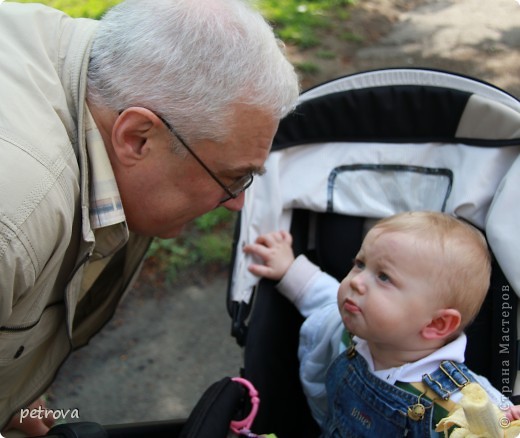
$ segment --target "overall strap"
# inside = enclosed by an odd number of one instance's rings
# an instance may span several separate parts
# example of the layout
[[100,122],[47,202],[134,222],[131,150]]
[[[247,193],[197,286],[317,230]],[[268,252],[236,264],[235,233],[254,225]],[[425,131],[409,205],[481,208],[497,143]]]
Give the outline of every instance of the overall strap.
[[418,395],[419,401],[424,398],[432,402],[434,407],[433,414],[433,424],[438,424],[440,420],[448,416],[456,407],[456,403],[450,399],[451,395],[459,391],[468,384],[475,381],[464,364],[451,361],[442,361],[437,370],[432,373],[423,375],[421,382],[411,383],[396,382],[396,386],[409,392]]
[[403,382],[397,381],[394,385],[408,392],[417,396],[419,404],[424,399],[433,403],[433,412],[432,419],[433,425],[438,424],[442,419],[446,417],[456,408],[457,404],[451,400],[440,399],[435,392],[434,392],[423,382]]
[[459,391],[468,384],[475,381],[469,372],[469,370],[464,364],[451,361],[443,361],[435,372],[423,375],[422,382],[436,394],[444,400],[448,400],[452,394]]

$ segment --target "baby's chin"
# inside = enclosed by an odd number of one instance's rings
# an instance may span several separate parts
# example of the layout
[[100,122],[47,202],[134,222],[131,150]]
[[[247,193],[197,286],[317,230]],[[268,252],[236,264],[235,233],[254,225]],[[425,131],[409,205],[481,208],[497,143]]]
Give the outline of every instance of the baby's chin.
[[343,314],[342,317],[343,320],[343,324],[347,332],[352,336],[359,336],[358,331],[355,324],[353,322],[351,317],[347,314]]

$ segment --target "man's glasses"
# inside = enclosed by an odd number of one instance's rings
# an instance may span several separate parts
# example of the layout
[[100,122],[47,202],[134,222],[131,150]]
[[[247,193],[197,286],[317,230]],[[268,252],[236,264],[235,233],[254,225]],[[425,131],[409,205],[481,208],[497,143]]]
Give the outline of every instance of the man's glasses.
[[220,205],[232,199],[235,199],[251,185],[255,175],[251,172],[241,177],[228,186],[224,184],[196,154],[188,145],[184,139],[180,135],[163,117],[156,113],[157,116],[192,156],[204,169],[211,177],[225,192],[227,196],[220,200]]

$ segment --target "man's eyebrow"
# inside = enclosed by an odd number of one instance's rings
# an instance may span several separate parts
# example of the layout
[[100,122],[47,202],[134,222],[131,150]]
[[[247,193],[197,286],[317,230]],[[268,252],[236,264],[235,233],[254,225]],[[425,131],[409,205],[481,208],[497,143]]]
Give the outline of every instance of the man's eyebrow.
[[262,167],[256,167],[251,170],[252,173],[260,176],[266,173],[267,172],[267,168],[266,170],[265,166],[260,166]]
[[267,170],[266,170],[265,166],[249,166],[247,167],[243,166],[245,167],[240,167],[232,170],[231,172],[238,175],[246,175],[248,174],[261,175],[265,174]]

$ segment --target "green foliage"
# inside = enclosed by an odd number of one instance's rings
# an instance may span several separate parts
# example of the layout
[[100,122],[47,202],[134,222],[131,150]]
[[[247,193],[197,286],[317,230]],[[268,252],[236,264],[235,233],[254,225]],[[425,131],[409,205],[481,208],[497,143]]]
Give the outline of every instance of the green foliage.
[[328,50],[319,50],[316,54],[317,57],[321,59],[328,60],[335,59],[336,57],[336,52]]
[[305,62],[301,62],[295,63],[295,67],[301,72],[307,74],[315,74],[319,72],[320,71],[320,67],[318,65],[311,61],[303,61]]
[[219,233],[207,234],[201,235],[194,244],[196,252],[199,254],[200,262],[203,265],[211,264],[214,263],[221,264],[229,262],[231,257],[232,242],[228,241],[227,237]]
[[351,32],[344,32],[339,35],[339,37],[340,39],[346,41],[354,43],[360,43],[363,41],[363,37],[361,37],[361,36]]
[[306,48],[318,45],[319,40],[316,34],[317,29],[330,27],[331,17],[340,15],[345,18],[345,13],[344,8],[349,5],[353,4],[356,0],[260,0],[258,3],[260,8],[268,20],[273,23],[275,30],[282,40],[294,43],[302,48]]
[[219,225],[227,222],[235,217],[234,213],[224,208],[219,208],[194,220],[196,228],[202,231],[206,232]]
[[122,0],[42,0],[38,1],[34,0],[17,0],[18,2],[25,3],[32,3],[36,2],[44,4],[63,11],[69,15],[75,17],[100,18],[107,9],[119,3]]
[[206,269],[222,270],[228,266],[231,258],[233,229],[237,214],[223,208],[218,208],[197,219],[187,227],[177,239],[154,239],[148,253],[148,259],[159,269],[164,273],[168,281],[173,281],[190,268],[195,267],[201,272]]
[[[357,0],[257,0],[258,7],[273,25],[278,35],[285,41],[295,43],[303,48],[317,45],[319,41],[314,31],[318,28],[328,28],[332,15],[346,20],[348,13],[344,8]],[[106,10],[123,0],[39,0],[39,2],[63,11],[74,17],[100,18]],[[32,3],[38,0],[16,0],[23,3]]]

